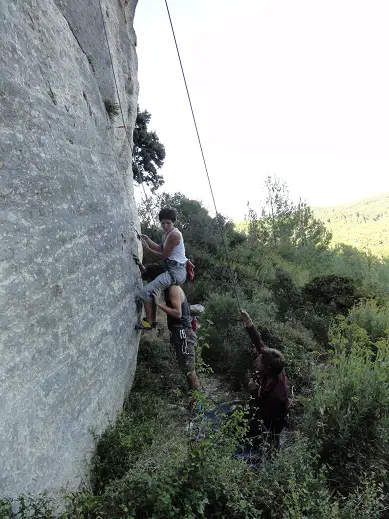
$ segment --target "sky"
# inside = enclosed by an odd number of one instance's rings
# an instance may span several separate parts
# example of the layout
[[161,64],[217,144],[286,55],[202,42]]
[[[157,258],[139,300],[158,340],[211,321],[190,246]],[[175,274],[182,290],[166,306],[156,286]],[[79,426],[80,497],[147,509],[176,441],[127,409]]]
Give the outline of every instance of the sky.
[[[321,0],[168,0],[171,14],[204,150],[218,211],[237,221],[243,221],[248,203],[259,212],[263,198],[263,183],[268,175],[276,176],[287,183],[292,199],[304,198],[310,206],[325,206],[346,203],[389,191],[389,75],[388,66],[389,32],[387,28],[389,5],[388,0]],[[208,208],[214,209],[175,48],[164,0],[139,0],[135,18],[140,88],[139,106],[152,114],[150,128],[155,129],[166,150],[166,160],[161,172],[166,180],[162,190],[183,193],[188,197],[202,200]]]

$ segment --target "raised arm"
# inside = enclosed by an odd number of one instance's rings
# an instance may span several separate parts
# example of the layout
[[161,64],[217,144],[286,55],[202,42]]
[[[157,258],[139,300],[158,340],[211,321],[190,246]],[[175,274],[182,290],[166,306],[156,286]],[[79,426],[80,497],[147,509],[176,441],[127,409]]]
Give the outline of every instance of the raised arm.
[[244,310],[240,310],[241,316],[244,323],[249,336],[259,355],[262,351],[262,349],[266,346],[263,341],[259,332],[255,328],[251,319],[248,313]]

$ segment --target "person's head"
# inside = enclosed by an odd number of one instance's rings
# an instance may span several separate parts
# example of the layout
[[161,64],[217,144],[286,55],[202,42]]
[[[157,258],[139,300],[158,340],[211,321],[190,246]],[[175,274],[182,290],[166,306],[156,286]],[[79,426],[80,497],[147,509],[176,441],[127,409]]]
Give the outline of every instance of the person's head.
[[261,378],[268,377],[276,377],[281,373],[285,366],[285,359],[282,353],[278,350],[270,348],[264,347],[261,353],[254,362],[254,367],[258,374]]
[[177,217],[177,211],[173,208],[166,207],[168,208],[163,208],[159,213],[159,219],[162,226],[164,232],[166,233],[172,230],[176,221]]

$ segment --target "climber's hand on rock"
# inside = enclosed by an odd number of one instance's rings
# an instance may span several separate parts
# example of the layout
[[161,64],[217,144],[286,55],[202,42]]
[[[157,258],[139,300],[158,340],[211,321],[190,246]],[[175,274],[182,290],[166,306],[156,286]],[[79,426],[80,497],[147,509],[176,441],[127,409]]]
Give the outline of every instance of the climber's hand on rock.
[[145,251],[149,250],[150,248],[146,240],[142,238],[141,240],[142,246]]
[[246,310],[240,309],[240,315],[241,313],[240,319],[242,320],[246,327],[249,327],[253,325],[251,318],[247,312]]
[[162,295],[162,293],[160,289],[155,289],[152,294],[154,298],[155,303],[157,306],[165,304],[164,303],[164,299]]

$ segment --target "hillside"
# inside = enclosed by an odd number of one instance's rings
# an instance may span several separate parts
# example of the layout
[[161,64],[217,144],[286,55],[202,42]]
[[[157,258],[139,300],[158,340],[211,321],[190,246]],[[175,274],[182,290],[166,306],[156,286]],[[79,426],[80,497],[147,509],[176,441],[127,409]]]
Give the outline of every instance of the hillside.
[[333,243],[345,243],[359,248],[365,250],[369,249],[373,254],[382,257],[389,257],[389,193],[387,193],[364,199],[354,203],[330,207],[321,207],[313,208],[315,216],[323,221],[328,229],[333,233]]

